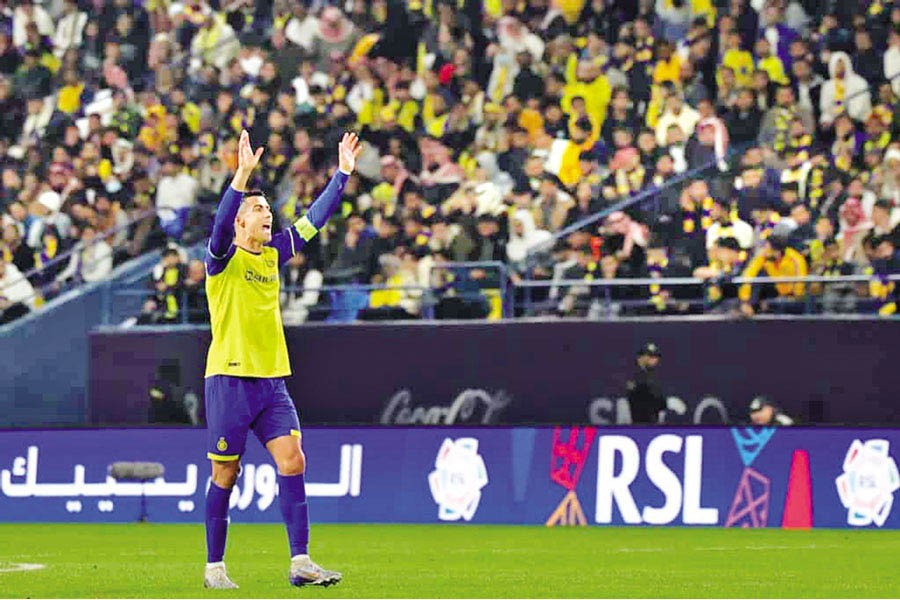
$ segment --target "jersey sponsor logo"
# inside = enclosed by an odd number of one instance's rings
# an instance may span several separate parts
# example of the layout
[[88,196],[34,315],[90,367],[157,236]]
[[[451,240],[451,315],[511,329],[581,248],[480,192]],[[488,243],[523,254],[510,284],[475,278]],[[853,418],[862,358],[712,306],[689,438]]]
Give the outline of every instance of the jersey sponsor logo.
[[265,276],[257,273],[250,269],[245,270],[245,281],[250,282],[264,284],[269,284],[276,283],[278,279],[277,275]]
[[228,446],[228,445],[224,437],[219,437],[218,441],[217,442],[216,447],[218,451],[223,452],[227,450]]
[[228,367],[240,367],[241,363],[238,361],[229,361],[227,364]]

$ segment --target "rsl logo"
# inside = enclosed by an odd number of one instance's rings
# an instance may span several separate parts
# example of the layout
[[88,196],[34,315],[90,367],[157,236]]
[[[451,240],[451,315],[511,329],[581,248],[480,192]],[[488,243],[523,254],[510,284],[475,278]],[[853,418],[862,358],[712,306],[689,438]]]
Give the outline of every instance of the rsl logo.
[[228,446],[228,445],[224,437],[219,437],[218,441],[217,442],[216,447],[218,451],[223,452],[227,450]]
[[889,441],[882,439],[871,439],[863,443],[859,440],[854,440],[849,447],[843,463],[843,472],[835,481],[839,497],[843,505],[848,511],[847,523],[852,526],[866,526],[873,523],[880,527],[884,525],[891,511],[893,502],[893,494],[900,486],[900,477],[896,463],[889,453]]
[[460,438],[454,441],[446,437],[440,448],[435,461],[435,470],[429,474],[428,481],[433,498],[439,507],[438,518],[444,521],[455,521],[461,519],[469,522],[474,516],[480,503],[481,491],[488,483],[488,477],[483,458],[478,452],[478,440],[474,438]]

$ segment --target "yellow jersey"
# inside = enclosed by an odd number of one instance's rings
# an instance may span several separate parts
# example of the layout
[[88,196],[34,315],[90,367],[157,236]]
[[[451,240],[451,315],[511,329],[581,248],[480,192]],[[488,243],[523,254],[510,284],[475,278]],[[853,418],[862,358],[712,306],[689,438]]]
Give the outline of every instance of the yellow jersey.
[[[742,276],[748,278],[755,278],[764,270],[767,277],[800,277],[808,275],[808,266],[804,256],[792,248],[788,247],[784,251],[781,259],[777,261],[764,253],[757,254],[747,266]],[[784,282],[774,284],[779,297],[802,297],[805,293],[805,284],[801,282]],[[739,298],[743,301],[749,301],[752,296],[752,284],[743,284],[739,290]]]
[[232,256],[220,273],[208,275],[205,284],[211,318],[212,338],[207,360],[206,377],[214,375],[271,378],[289,376],[291,372],[280,309],[279,257],[277,248],[265,246],[258,255],[236,246],[232,246]]
[[292,226],[272,236],[272,240],[257,254],[234,245],[234,223],[244,195],[230,187],[225,192],[217,210],[207,250],[205,287],[211,320],[212,339],[207,358],[206,377],[218,375],[259,378],[279,378],[289,376],[291,372],[280,307],[280,268],[314,237],[338,207],[349,174],[338,170],[304,216]]

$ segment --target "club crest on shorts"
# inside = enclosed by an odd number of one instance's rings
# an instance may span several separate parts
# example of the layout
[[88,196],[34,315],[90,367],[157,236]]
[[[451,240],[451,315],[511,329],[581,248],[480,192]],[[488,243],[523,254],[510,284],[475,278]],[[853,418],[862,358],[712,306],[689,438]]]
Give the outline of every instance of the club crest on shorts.
[[217,442],[216,447],[218,451],[222,452],[227,450],[228,446],[228,445],[224,437],[220,437]]

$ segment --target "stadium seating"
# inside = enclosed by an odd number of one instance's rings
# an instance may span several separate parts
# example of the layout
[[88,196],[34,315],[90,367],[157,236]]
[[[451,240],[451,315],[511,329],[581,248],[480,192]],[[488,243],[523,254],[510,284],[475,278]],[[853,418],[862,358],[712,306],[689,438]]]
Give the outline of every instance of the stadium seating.
[[[590,316],[781,312],[894,314],[897,296],[900,144],[895,113],[900,86],[900,9],[876,4],[856,15],[812,1],[662,2],[648,12],[637,2],[500,3],[475,0],[355,3],[352,10],[283,1],[227,4],[214,1],[142,4],[121,0],[102,5],[73,0],[61,3],[29,4],[0,14],[0,136],[3,275],[3,323],[19,317],[71,286],[104,278],[115,264],[171,243],[201,248],[215,205],[236,163],[236,137],[243,127],[267,150],[254,184],[266,192],[284,227],[303,213],[334,169],[336,141],[345,130],[358,130],[367,144],[340,211],[302,258],[287,266],[285,306],[292,303],[300,319],[538,316]],[[202,272],[179,261],[175,283],[159,293],[157,272],[137,322],[199,322],[184,303],[202,303]],[[499,261],[510,276],[502,283],[476,267],[441,272],[440,264]],[[460,296],[469,304],[440,310],[441,301]]]

